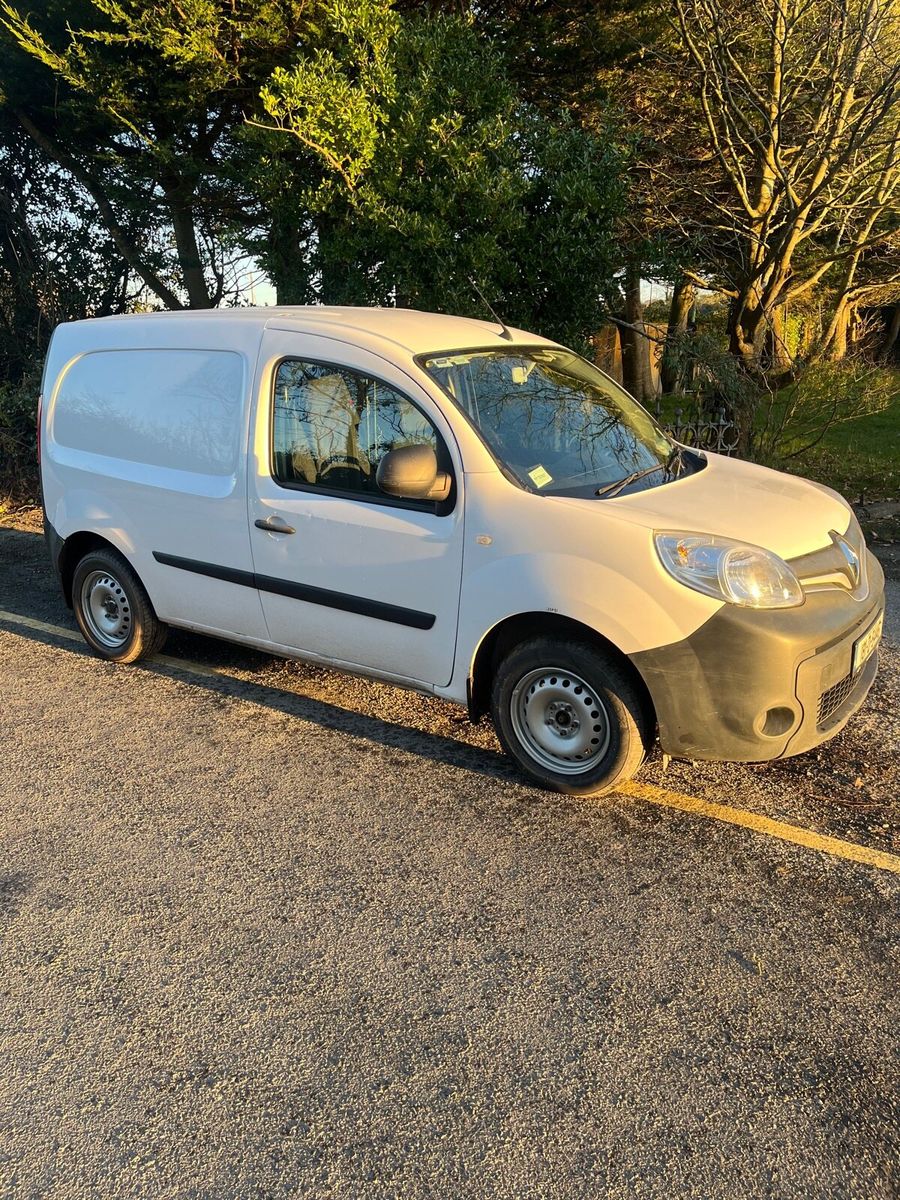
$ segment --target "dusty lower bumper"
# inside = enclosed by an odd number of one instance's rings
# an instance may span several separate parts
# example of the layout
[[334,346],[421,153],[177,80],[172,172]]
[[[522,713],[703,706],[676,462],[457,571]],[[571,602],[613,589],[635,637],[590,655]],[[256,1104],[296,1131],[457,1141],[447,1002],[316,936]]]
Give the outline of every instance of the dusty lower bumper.
[[740,761],[762,761],[808,751],[836,734],[864,701],[877,672],[877,650],[864,663],[854,664],[854,649],[884,610],[883,574],[877,560],[868,555],[869,595],[862,603],[837,589],[810,594],[801,608],[763,612],[726,605],[690,637],[681,642],[631,656],[648,688],[656,708],[661,748],[676,757]]

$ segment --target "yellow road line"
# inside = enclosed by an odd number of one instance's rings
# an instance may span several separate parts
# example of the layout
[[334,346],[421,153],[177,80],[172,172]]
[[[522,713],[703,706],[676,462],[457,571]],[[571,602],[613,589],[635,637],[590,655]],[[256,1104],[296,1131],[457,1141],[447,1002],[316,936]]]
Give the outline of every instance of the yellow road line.
[[0,610],[0,620],[10,623],[49,633],[72,640],[84,642],[80,632],[53,625],[18,614]]
[[[85,644],[80,631],[69,629],[0,609],[0,621],[14,624]],[[165,655],[157,654],[150,659],[133,665],[139,667],[146,667],[158,664],[177,670],[209,677],[220,676],[226,678],[234,678],[225,673],[192,661],[180,659]]]
[[[900,874],[900,856],[874,849],[780,821],[750,811],[668,790],[651,784],[632,781],[617,788],[617,793],[635,799],[738,826],[783,841],[852,861]],[[78,632],[0,609],[0,621],[36,630],[79,642],[84,641]],[[236,679],[227,673],[190,661],[157,655],[145,665],[161,664],[186,674]]]
[[846,859],[900,874],[900,856],[877,850],[773,819],[757,813],[663,789],[650,784],[632,781],[616,790],[632,798],[737,825],[774,838]]
[[207,677],[235,678],[227,672],[208,667],[195,661],[178,659],[166,655],[158,654],[151,658],[132,665],[151,667],[160,664],[172,669]]

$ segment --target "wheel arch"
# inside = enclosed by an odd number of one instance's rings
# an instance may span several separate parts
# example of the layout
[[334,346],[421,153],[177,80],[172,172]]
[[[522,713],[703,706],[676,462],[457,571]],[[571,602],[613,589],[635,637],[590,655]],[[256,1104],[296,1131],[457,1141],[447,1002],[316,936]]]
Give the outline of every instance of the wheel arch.
[[72,591],[74,575],[78,562],[90,551],[100,549],[109,549],[126,558],[120,547],[99,534],[89,531],[80,531],[72,534],[63,541],[58,558],[59,575],[65,601],[69,608],[73,607]]
[[492,683],[497,665],[513,647],[535,636],[554,636],[582,641],[614,657],[634,680],[644,703],[646,714],[655,728],[656,722],[655,709],[650,692],[641,674],[629,657],[612,642],[590,626],[568,616],[542,611],[531,611],[508,616],[499,622],[486,633],[476,651],[467,684],[467,705],[470,719],[476,724],[489,709]]

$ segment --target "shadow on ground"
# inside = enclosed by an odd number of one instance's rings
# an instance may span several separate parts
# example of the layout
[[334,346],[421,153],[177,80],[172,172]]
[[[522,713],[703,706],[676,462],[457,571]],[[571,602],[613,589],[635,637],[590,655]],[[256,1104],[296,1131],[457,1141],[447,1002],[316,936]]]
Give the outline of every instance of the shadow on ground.
[[[865,707],[836,739],[807,754],[766,764],[691,763],[674,761],[666,770],[657,752],[644,768],[640,777],[661,786],[736,805],[895,853],[900,852],[900,655],[894,647],[884,647],[880,675]],[[201,664],[224,673],[216,676],[191,675],[190,683],[224,699],[238,699],[432,761],[449,764],[503,781],[518,782],[516,770],[500,751],[489,722],[473,728],[462,709],[443,701],[315,666],[278,659],[252,649],[174,629],[165,647],[165,656]],[[39,528],[0,528],[0,610],[75,630],[75,622],[54,581]],[[139,668],[184,678],[177,669],[152,660]],[[26,637],[59,645],[54,635],[28,630]],[[65,649],[89,653],[74,641]]]

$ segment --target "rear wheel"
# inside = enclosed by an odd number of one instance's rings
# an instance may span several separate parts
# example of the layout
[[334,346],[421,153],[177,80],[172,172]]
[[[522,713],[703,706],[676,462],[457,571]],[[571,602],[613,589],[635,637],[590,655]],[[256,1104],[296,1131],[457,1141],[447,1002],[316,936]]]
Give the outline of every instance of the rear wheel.
[[157,652],[165,641],[167,627],[158,620],[146,591],[132,568],[119,553],[111,549],[99,549],[90,552],[80,560],[74,572],[72,594],[76,618],[85,640],[98,655],[110,661],[129,663]]
[[642,762],[651,739],[651,725],[638,687],[626,665],[588,644],[555,639],[537,638],[517,646],[501,661],[495,675],[492,696],[492,710],[495,727],[504,747],[525,774],[540,786],[569,794],[584,795],[607,791],[635,775]]

